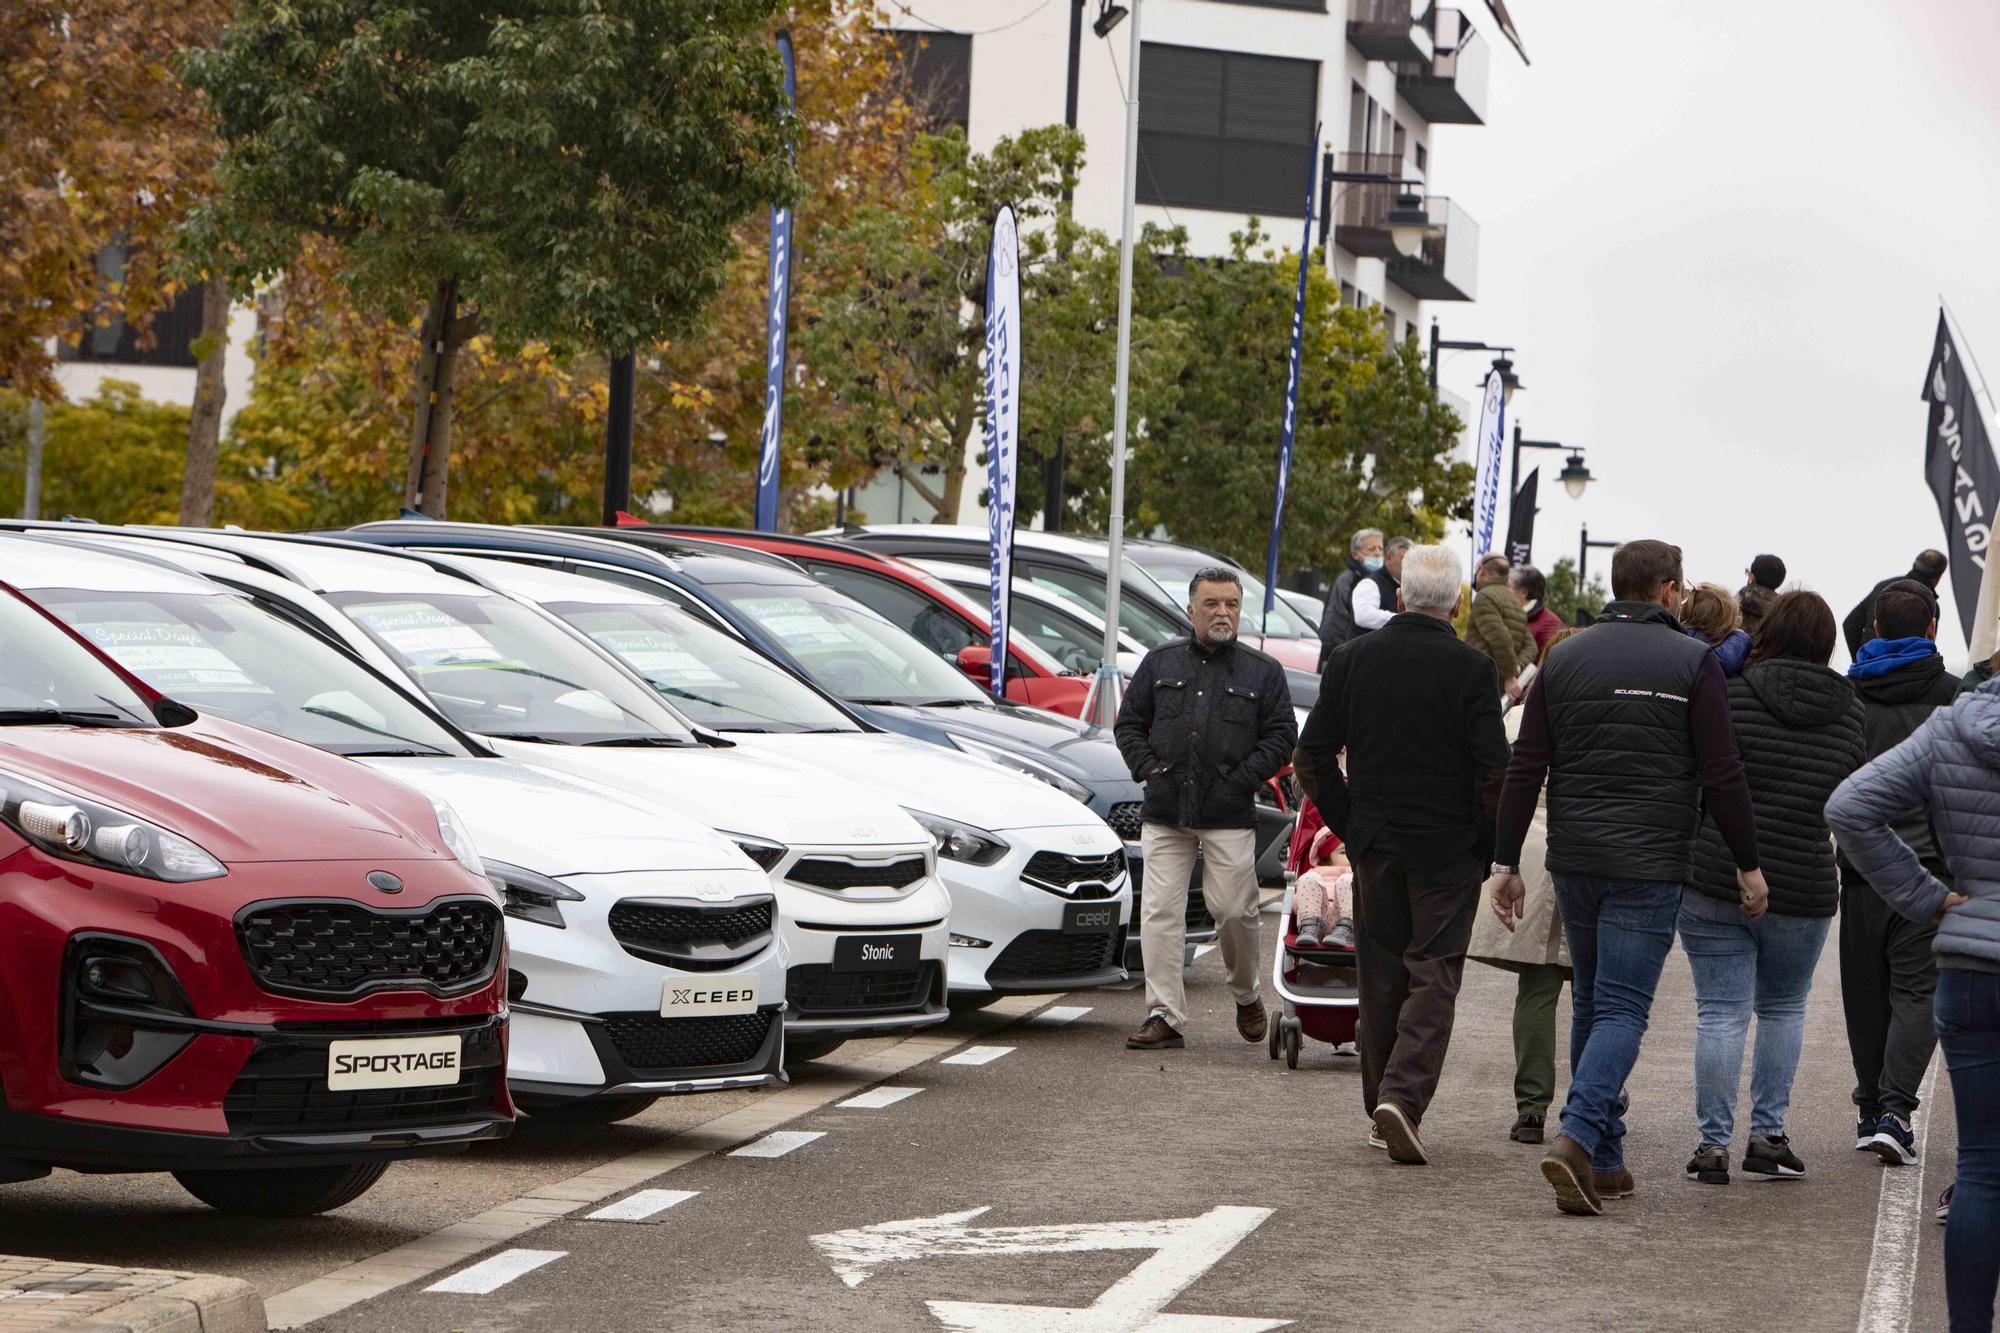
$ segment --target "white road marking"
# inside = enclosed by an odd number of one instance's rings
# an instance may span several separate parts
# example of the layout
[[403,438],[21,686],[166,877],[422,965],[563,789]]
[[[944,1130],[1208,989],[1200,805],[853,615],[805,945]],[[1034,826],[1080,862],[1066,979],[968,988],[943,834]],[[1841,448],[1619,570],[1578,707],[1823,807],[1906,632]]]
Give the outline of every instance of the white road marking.
[[1914,1148],[1918,1159],[1912,1166],[1883,1167],[1875,1231],[1857,1333],[1906,1333],[1911,1324],[1914,1285],[1925,1218],[1929,1213],[1924,1186],[1923,1160],[1940,1057],[1931,1066],[1918,1095],[1925,1112],[1916,1119]]
[[779,1131],[771,1133],[726,1154],[731,1157],[762,1158],[775,1158],[783,1156],[826,1135],[822,1131]]
[[565,1256],[565,1251],[522,1249],[509,1249],[425,1288],[429,1292],[484,1295],[524,1275]]
[[1010,1046],[998,1046],[974,1045],[939,1062],[943,1064],[958,1065],[984,1065],[992,1062],[1015,1050]]
[[810,1238],[849,1288],[859,1287],[877,1266],[938,1255],[997,1255],[1071,1253],[1104,1250],[1151,1250],[1155,1253],[1114,1284],[1087,1308],[929,1300],[926,1304],[944,1328],[972,1333],[1143,1333],[1154,1330],[1250,1333],[1284,1326],[1288,1320],[1164,1314],[1165,1307],[1271,1215],[1269,1208],[1219,1206],[1198,1217],[1144,1221],[983,1228],[967,1225],[990,1209],[984,1207],[932,1217],[893,1221]]
[[921,1092],[923,1088],[884,1085],[836,1104],[836,1109],[882,1109],[900,1102]]
[[1027,1021],[1033,1025],[1064,1025],[1074,1021],[1091,1011],[1091,1007],[1056,1005],[1048,1008]]
[[1217,945],[1213,943],[1206,943],[1197,946],[1194,955],[1196,959],[1200,959],[1217,948]]
[[586,1220],[637,1222],[646,1220],[674,1206],[697,1196],[700,1191],[684,1190],[647,1189],[586,1215]]

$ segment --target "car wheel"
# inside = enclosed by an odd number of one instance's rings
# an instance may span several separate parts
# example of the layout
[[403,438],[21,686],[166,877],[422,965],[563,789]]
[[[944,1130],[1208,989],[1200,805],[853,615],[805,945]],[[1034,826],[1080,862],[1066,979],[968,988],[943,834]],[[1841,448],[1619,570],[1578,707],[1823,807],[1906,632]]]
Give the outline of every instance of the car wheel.
[[786,1040],[784,1061],[787,1066],[821,1059],[845,1044],[846,1037],[793,1037],[787,1036]]
[[190,1170],[173,1172],[174,1178],[196,1198],[221,1212],[258,1217],[303,1217],[330,1211],[348,1204],[370,1189],[389,1167],[387,1161],[349,1165],[309,1167],[278,1167],[232,1170]]
[[626,1095],[549,1103],[538,1107],[531,1105],[523,1107],[533,1118],[559,1124],[606,1125],[628,1120],[647,1110],[659,1098],[648,1095]]

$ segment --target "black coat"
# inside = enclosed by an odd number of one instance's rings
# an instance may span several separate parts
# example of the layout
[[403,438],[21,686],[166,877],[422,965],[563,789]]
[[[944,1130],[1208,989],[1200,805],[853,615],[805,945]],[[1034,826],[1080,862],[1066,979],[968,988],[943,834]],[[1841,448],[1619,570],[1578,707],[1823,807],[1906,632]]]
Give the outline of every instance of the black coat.
[[[1903,743],[1937,708],[1949,705],[1966,687],[1946,672],[1943,658],[1936,654],[1877,676],[1852,680],[1864,708],[1865,763]],[[1913,809],[1891,826],[1933,872],[1949,883],[1927,809]],[[1985,668],[1979,684],[1992,674],[1988,662],[1977,663],[1970,677]],[[1859,874],[1843,856],[1842,869]]]
[[1360,561],[1350,556],[1346,568],[1335,580],[1327,595],[1318,634],[1321,644],[1319,659],[1322,670],[1332,649],[1356,636],[1356,628],[1353,618],[1352,599],[1354,589],[1360,580],[1370,576]]
[[1876,598],[1884,588],[1898,581],[1911,580],[1927,586],[1931,586],[1926,578],[1914,570],[1879,581],[1871,590],[1847,615],[1842,622],[1843,634],[1850,657],[1858,657],[1861,646],[1875,638],[1873,609]]
[[1254,828],[1256,788],[1280,772],[1291,757],[1298,729],[1284,669],[1271,656],[1234,641],[1211,653],[1182,638],[1150,651],[1141,663],[1123,697],[1114,737],[1134,779],[1146,784],[1143,821],[1183,828]]
[[[1727,687],[1731,714],[1751,793],[1761,865],[1768,886],[1770,912],[1793,917],[1831,917],[1837,910],[1839,891],[1833,844],[1823,813],[1832,791],[1865,761],[1863,706],[1852,683],[1827,668],[1798,660],[1775,659],[1752,664]],[[1711,816],[1704,819],[1696,848],[1692,887],[1708,897],[1734,902],[1739,898],[1735,862]]]
[[[1458,639],[1447,622],[1419,613],[1403,613],[1380,630],[1341,644],[1329,659],[1318,698],[1300,737],[1302,781],[1325,819],[1356,856],[1378,849],[1425,871],[1490,859],[1493,833],[1489,790],[1507,766],[1508,750],[1499,707],[1500,685],[1491,660]],[[1348,754],[1345,780],[1339,762],[1342,749]]]

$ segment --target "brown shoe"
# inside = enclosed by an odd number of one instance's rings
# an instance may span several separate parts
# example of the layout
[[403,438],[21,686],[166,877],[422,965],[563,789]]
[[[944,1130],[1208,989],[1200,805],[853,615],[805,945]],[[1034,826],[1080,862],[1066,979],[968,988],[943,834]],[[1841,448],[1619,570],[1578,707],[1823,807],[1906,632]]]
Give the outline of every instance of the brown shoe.
[[1605,1172],[1592,1170],[1593,1187],[1602,1201],[1629,1199],[1636,1193],[1634,1180],[1629,1170],[1622,1167],[1615,1171]]
[[1268,1029],[1268,1016],[1261,1001],[1254,1000],[1246,1004],[1237,1004],[1236,1009],[1236,1025],[1240,1035],[1248,1042],[1259,1042],[1265,1039]]
[[1186,1043],[1183,1035],[1172,1027],[1162,1016],[1153,1015],[1134,1033],[1127,1038],[1127,1049],[1148,1050],[1183,1049]]
[[1373,1116],[1376,1130],[1384,1141],[1391,1161],[1402,1164],[1427,1164],[1428,1159],[1419,1137],[1417,1123],[1398,1105],[1387,1101],[1378,1103]]
[[1557,1133],[1540,1165],[1541,1173],[1555,1191],[1559,1210],[1566,1214],[1596,1216],[1602,1213],[1602,1203],[1595,1186],[1588,1153],[1565,1133]]

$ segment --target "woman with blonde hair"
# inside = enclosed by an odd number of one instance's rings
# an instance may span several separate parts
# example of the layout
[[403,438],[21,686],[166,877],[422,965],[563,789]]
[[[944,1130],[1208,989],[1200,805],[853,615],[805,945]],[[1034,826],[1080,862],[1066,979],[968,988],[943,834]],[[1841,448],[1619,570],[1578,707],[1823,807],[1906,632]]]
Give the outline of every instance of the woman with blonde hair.
[[1682,602],[1680,619],[1687,634],[1707,644],[1715,654],[1726,678],[1733,678],[1740,674],[1748,659],[1751,647],[1751,637],[1741,629],[1741,614],[1736,596],[1723,587],[1712,583],[1701,583],[1688,590]]

